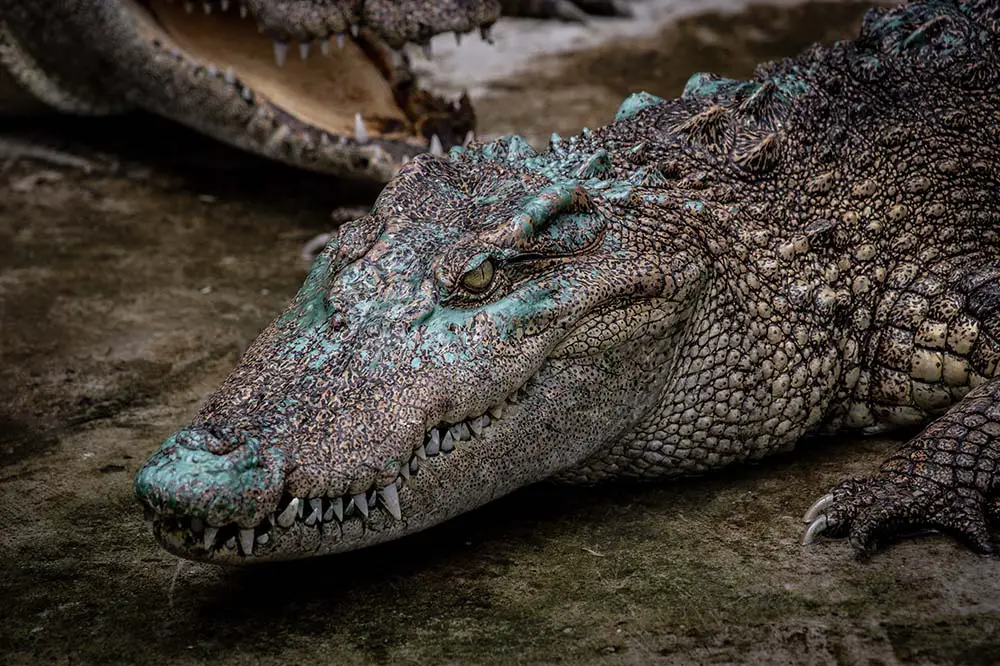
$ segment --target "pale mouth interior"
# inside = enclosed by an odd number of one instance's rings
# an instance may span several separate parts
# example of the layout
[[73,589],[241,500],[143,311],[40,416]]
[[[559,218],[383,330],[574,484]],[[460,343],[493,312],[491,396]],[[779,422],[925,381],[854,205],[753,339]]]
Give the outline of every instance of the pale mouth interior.
[[281,67],[276,61],[274,41],[260,33],[252,17],[242,19],[234,1],[225,12],[215,3],[210,14],[204,14],[200,1],[190,14],[181,1],[147,0],[143,2],[148,12],[139,10],[141,27],[174,44],[192,59],[206,66],[213,64],[221,73],[229,69],[242,84],[253,90],[258,99],[262,97],[300,122],[335,136],[356,138],[359,113],[364,122],[366,134],[423,141],[415,132],[409,119],[397,103],[392,85],[383,73],[391,66],[390,54],[376,44],[363,44],[349,36],[330,40],[323,54],[318,41],[312,44],[307,58],[301,57],[298,44],[290,44]]

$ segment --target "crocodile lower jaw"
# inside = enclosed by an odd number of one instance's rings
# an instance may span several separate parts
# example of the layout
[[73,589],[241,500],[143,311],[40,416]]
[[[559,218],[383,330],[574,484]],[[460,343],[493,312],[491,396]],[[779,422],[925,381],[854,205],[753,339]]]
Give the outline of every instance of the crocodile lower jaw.
[[275,129],[266,136],[257,138],[270,149],[293,136],[298,147],[328,149],[332,145],[356,147],[372,143],[386,150],[400,166],[410,156],[430,150],[442,151],[471,139],[475,118],[467,97],[451,103],[420,90],[413,81],[404,55],[387,47],[364,29],[307,44],[285,44],[266,37],[238,1],[184,2],[177,0],[127,0],[125,4],[137,18],[140,31],[154,46],[191,71],[190,78],[205,85],[228,86],[247,103],[256,106],[256,114]]
[[168,551],[185,558],[224,564],[287,559],[287,554],[272,548],[288,536],[300,543],[312,543],[318,552],[295,551],[297,557],[363,547],[386,540],[378,534],[405,533],[421,529],[438,521],[423,522],[423,516],[410,516],[405,513],[406,494],[423,467],[443,463],[449,454],[462,449],[476,447],[489,433],[490,428],[521,408],[521,402],[534,394],[537,373],[507,397],[480,414],[470,415],[458,422],[442,421],[427,429],[423,440],[400,465],[392,482],[355,493],[335,489],[308,497],[296,497],[286,491],[269,517],[250,527],[242,527],[238,524],[214,525],[187,515],[163,515],[146,506],[146,517],[154,536]]

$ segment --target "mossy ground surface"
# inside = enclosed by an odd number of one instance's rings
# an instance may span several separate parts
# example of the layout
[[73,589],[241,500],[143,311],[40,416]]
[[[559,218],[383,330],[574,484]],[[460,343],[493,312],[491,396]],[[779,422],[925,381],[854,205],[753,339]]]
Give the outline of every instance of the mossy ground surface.
[[[268,165],[143,117],[105,122],[35,123],[28,127],[104,163],[112,155],[118,167],[88,175],[23,161],[0,174],[0,663],[15,664],[635,663],[1000,664],[1000,560],[975,556],[940,536],[902,542],[867,562],[858,562],[844,542],[800,547],[802,510],[843,476],[870,473],[895,442],[839,439],[806,441],[797,451],[754,466],[678,483],[581,489],[543,486],[529,488],[433,530],[386,546],[343,556],[237,570],[189,564],[182,569],[149,538],[131,494],[132,477],[144,458],[223,380],[245,346],[292,294],[306,273],[297,253],[302,243],[328,226],[328,209],[372,196],[324,178]],[[606,121],[626,93],[638,88],[673,96],[693,70],[746,75],[755,61],[796,51],[805,43],[852,34],[861,13],[857,6],[814,5],[797,9],[765,9],[687,21],[656,37],[561,58],[537,74],[496,86],[481,112],[487,131],[515,129],[536,137]],[[554,112],[531,111],[543,98]]]

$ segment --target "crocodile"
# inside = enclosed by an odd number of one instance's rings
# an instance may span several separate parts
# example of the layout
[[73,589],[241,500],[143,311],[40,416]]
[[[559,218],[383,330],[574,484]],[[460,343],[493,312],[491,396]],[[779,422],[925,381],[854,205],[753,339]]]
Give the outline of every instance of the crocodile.
[[943,530],[983,554],[995,551],[989,528],[1000,486],[1000,7],[992,0],[918,0],[896,8],[870,10],[858,37],[759,66],[749,81],[695,73],[675,100],[637,92],[623,102],[610,125],[535,148],[518,135],[414,157],[384,189],[368,214],[343,226],[321,252],[291,304],[264,329],[191,423],[167,438],[138,471],[133,487],[160,545],[180,557],[222,564],[296,558],[358,549],[420,531],[534,482],[654,481],[701,473],[790,450],[802,439],[837,432],[868,434],[923,427],[870,477],[844,480],[807,510],[804,542],[847,536],[857,553],[868,554],[913,530]]
[[418,46],[430,58],[430,39],[438,33],[453,32],[456,39],[476,30],[486,40],[501,11],[514,15],[582,20],[589,14],[628,15],[629,9],[615,0],[199,0],[111,0],[107,2],[0,0],[0,114],[26,114],[45,108],[76,115],[107,115],[139,108],[153,112],[232,145],[301,168],[381,183],[387,182],[410,157],[425,151],[442,152],[473,137],[476,118],[467,94],[450,101],[419,88],[406,47]]

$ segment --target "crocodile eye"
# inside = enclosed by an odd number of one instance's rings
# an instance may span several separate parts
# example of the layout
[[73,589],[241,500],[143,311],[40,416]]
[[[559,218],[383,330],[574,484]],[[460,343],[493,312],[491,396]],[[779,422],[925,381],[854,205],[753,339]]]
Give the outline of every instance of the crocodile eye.
[[495,275],[495,268],[492,260],[486,259],[475,268],[467,272],[462,276],[460,281],[462,287],[472,293],[478,294],[484,292],[490,287]]

